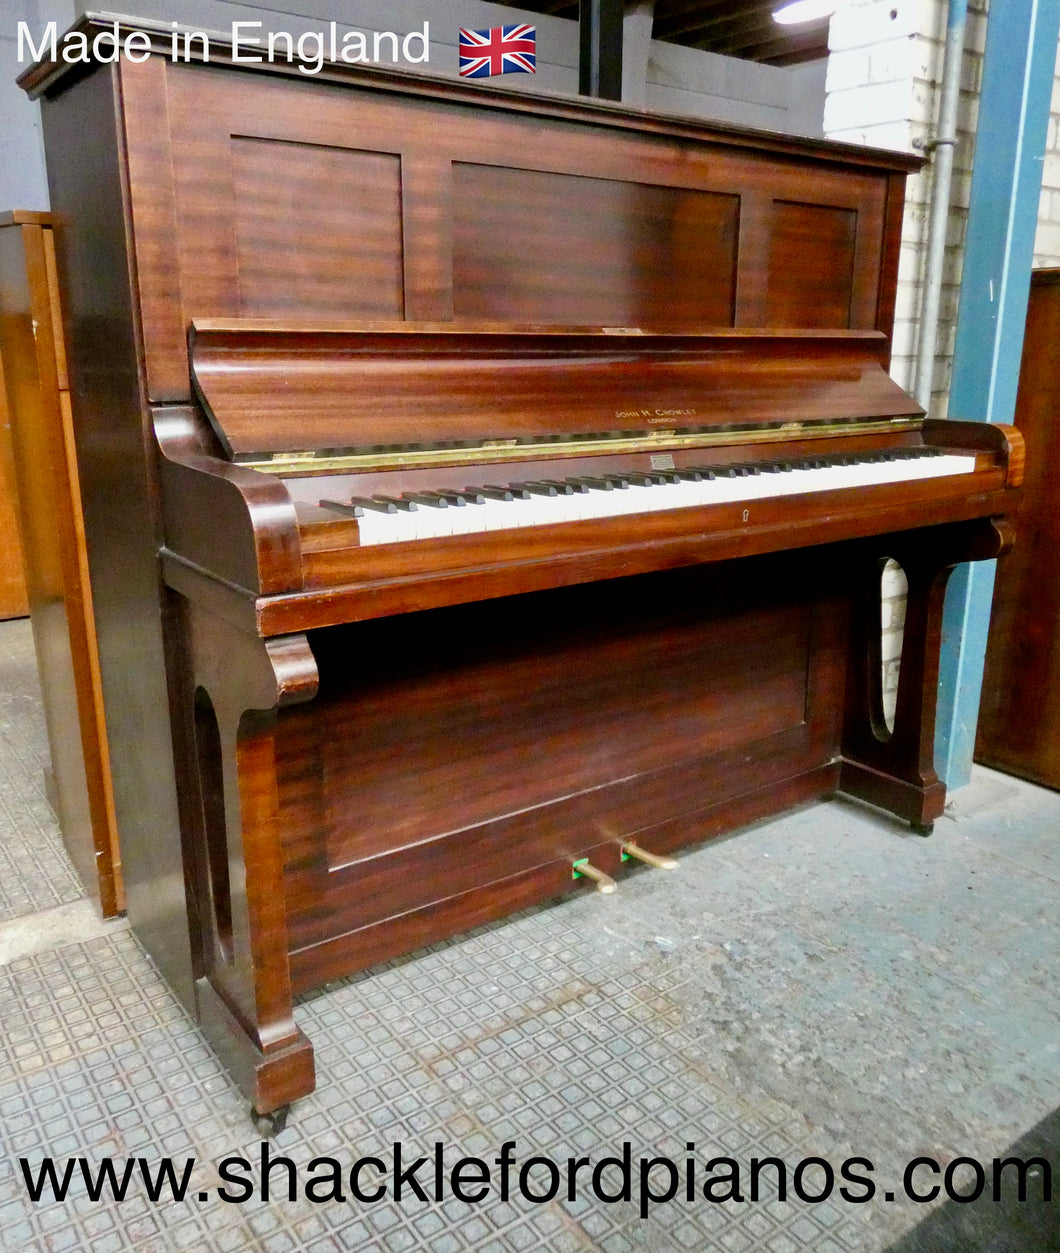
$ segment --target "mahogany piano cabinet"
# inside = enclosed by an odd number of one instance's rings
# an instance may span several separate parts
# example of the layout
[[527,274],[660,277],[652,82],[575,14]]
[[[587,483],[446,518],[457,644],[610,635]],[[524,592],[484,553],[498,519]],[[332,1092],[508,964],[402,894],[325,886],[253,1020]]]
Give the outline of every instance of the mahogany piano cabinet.
[[[926,832],[944,803],[931,757],[942,595],[952,565],[1002,552],[1022,467],[1018,435],[1003,427],[932,421],[887,375],[905,177],[915,158],[374,69],[333,65],[310,77],[285,64],[235,68],[215,41],[207,64],[170,61],[168,27],[142,64],[34,67],[21,81],[41,102],[70,346],[75,416],[130,915],[141,938],[261,1114],[279,1111],[314,1086],[312,1046],[295,1024],[293,997],[338,976],[568,891],[611,885],[628,859],[664,859],[676,847],[838,791],[866,799]],[[893,732],[883,718],[879,681],[880,569],[888,557],[905,567],[910,599]]]

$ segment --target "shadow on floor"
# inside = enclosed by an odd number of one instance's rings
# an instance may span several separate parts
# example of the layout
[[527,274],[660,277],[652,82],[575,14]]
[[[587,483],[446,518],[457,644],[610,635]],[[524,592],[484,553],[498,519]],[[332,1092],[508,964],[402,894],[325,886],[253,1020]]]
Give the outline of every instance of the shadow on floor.
[[[990,1165],[986,1164],[987,1184],[978,1200],[962,1202],[947,1201],[898,1242],[889,1246],[885,1253],[1058,1253],[1060,1249],[1060,1205],[1053,1197],[1052,1167],[1060,1164],[1060,1109],[1056,1109],[1004,1152],[998,1158],[1043,1158],[1048,1166],[1037,1166],[1038,1174],[1027,1179],[1026,1200],[1019,1200],[1017,1174],[1011,1166],[1000,1174],[999,1199],[993,1200]],[[930,1187],[927,1174],[922,1174],[917,1185],[922,1191]]]

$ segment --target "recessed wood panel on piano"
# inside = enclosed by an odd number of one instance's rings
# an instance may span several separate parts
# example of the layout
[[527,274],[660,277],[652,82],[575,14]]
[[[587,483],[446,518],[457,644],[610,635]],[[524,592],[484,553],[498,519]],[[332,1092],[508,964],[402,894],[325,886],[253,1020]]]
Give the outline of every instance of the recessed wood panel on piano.
[[[1003,551],[1021,470],[1020,439],[1007,428],[932,421],[887,376],[904,180],[916,159],[390,73],[331,67],[313,79],[272,66],[237,71],[213,44],[210,64],[171,64],[167,29],[148,61],[78,73],[41,65],[22,80],[41,97],[66,299],[79,445],[130,911],[138,932],[262,1114],[312,1089],[312,1048],[294,1023],[292,996],[340,975],[562,893],[620,877],[631,850],[655,855],[841,789],[926,830],[944,804],[932,757],[941,603],[950,566]],[[879,689],[880,569],[888,557],[904,565],[910,588],[897,712],[888,730]]]

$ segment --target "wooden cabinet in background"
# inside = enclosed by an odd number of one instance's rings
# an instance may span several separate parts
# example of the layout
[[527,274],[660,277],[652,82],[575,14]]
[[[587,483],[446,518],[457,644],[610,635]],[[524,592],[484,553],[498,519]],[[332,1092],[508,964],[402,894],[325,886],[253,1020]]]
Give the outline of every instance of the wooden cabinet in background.
[[976,749],[977,761],[1060,790],[1060,268],[1036,271],[1032,277],[1015,420],[1026,444],[1027,470],[1019,519],[1019,541],[1010,557],[998,566]]
[[[17,493],[28,604],[40,676],[52,766],[49,793],[61,825],[65,846],[89,894],[97,899],[105,917],[123,911],[124,901],[92,604],[88,577],[79,483],[74,453],[69,394],[50,216],[18,211],[0,215],[0,347],[5,369],[5,403],[10,417],[12,465]],[[6,554],[7,534],[0,534]]]
[[2,361],[0,361],[0,620],[22,617],[29,611],[23,571],[21,544],[18,530],[16,501],[9,421],[4,390]]

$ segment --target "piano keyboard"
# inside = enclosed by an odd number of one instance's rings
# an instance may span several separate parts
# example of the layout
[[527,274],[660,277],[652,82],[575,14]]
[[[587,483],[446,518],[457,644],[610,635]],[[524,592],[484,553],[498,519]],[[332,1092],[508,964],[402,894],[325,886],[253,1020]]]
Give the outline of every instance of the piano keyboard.
[[857,454],[831,454],[800,459],[686,467],[673,470],[618,473],[471,486],[461,491],[446,488],[394,496],[353,497],[348,501],[320,500],[320,505],[357,517],[361,546],[373,545],[618,516],[938,478],[974,471],[975,456],[948,454],[932,447]]

